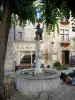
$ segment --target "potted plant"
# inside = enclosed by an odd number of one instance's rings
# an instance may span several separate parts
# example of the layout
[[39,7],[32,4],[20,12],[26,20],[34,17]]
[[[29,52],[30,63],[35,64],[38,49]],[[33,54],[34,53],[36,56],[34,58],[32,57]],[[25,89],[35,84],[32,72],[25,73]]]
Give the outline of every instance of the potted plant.
[[70,46],[68,45],[71,43],[66,42],[64,43],[64,47]]

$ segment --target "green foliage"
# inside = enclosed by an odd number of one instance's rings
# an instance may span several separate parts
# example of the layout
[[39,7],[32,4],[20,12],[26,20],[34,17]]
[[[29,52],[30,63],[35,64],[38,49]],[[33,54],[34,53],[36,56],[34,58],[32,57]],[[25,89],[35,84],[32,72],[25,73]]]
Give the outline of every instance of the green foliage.
[[[26,0],[28,1],[24,0],[16,0],[15,2],[15,6],[17,6],[16,11],[17,9],[17,13],[16,14],[20,17],[18,18],[22,21],[20,22],[24,21],[29,20],[32,22],[36,21],[35,20],[35,8],[33,4],[33,1],[35,0]],[[15,13],[14,9],[13,12]]]
[[64,64],[61,65],[61,70],[66,70],[70,67],[68,65]]
[[[34,7],[33,2],[36,0],[9,0],[10,2],[10,6],[11,8],[10,9],[12,13],[10,14],[18,15],[18,20],[20,20],[20,23],[26,23],[26,20],[30,20],[33,24],[35,21],[35,5]],[[3,1],[5,0],[1,0]],[[0,5],[0,7],[1,7],[1,6]],[[1,15],[1,14],[0,13],[0,15]]]
[[62,64],[58,61],[57,60],[54,64],[55,69],[56,67],[60,67],[61,65]]
[[69,16],[70,9],[69,9],[67,4],[67,0],[66,1],[64,0],[41,0],[42,6],[41,4],[41,8],[40,6],[42,13],[43,11],[41,18],[44,22],[46,24],[47,32],[50,34],[52,34],[52,31],[54,35],[55,29],[56,25],[57,26],[57,31],[59,35],[59,31],[58,30],[59,30],[58,25],[59,20],[66,20],[67,21],[69,19],[70,15]]
[[58,10],[56,6],[55,5],[54,0],[42,0],[43,6],[42,4],[43,10],[43,17],[47,27],[47,30],[50,30],[54,31],[55,24],[58,22],[58,16],[57,18],[58,12]]
[[[70,15],[70,10],[71,12],[73,17],[75,17],[75,0],[40,0],[40,4],[37,6],[40,7],[41,8],[39,12],[40,14],[42,11],[42,14],[40,18],[38,19],[36,19],[36,21],[45,23],[47,27],[47,28],[49,35],[52,30],[54,33],[55,29],[55,26],[58,22],[58,20],[65,20],[67,21],[69,19]],[[36,10],[37,7],[36,8],[34,4],[33,6],[33,2],[37,0],[10,0],[10,4],[12,12],[13,15],[13,12],[16,16],[16,14],[20,17],[18,17],[20,21],[20,23],[26,23],[26,20],[30,20],[33,24],[35,22],[36,14],[37,13]],[[0,0],[1,1],[2,1],[2,2],[3,4],[3,1],[5,0]],[[57,26],[57,31],[58,29],[58,24]],[[1,12],[0,15],[1,17]],[[0,3],[1,5],[1,3],[0,1]]]
[[66,70],[70,67],[68,65],[64,64],[60,65],[62,64],[58,61],[54,63],[54,68],[56,68],[58,70]]
[[71,12],[72,12],[72,15],[75,19],[75,0],[66,0],[67,5]]

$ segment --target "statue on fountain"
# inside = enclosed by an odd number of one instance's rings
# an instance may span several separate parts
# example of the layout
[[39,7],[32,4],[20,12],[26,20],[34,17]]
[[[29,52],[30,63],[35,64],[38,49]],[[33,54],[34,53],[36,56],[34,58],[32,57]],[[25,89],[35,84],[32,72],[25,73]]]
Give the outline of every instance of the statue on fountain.
[[40,24],[39,23],[36,27],[36,29],[37,29],[35,33],[36,35],[35,40],[42,40],[42,36],[43,30],[44,29],[40,28]]

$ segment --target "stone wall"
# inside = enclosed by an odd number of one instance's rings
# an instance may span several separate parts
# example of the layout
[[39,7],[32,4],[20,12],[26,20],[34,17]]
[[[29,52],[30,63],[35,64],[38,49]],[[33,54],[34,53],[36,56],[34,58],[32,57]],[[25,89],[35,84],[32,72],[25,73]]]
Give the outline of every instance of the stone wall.
[[13,69],[13,49],[14,37],[14,25],[12,25],[11,29],[9,31],[8,41],[7,46],[7,50],[5,64],[5,71],[12,71]]

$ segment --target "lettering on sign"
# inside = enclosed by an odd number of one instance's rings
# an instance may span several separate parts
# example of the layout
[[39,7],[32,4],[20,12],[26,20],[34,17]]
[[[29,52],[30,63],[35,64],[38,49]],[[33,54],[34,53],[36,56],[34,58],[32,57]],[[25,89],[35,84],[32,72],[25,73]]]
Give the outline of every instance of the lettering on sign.
[[15,47],[19,50],[25,50],[28,49],[26,50],[30,49],[28,50],[35,49],[35,46],[33,45],[18,45]]

